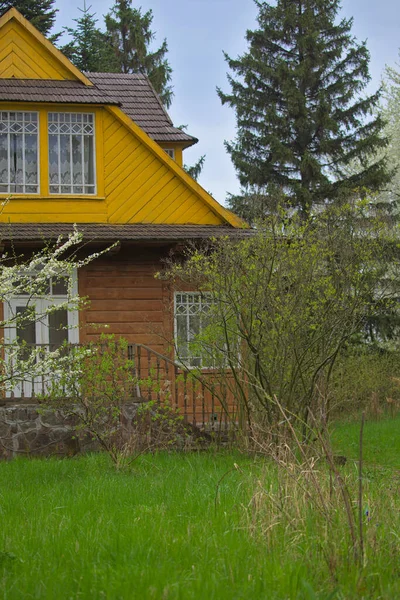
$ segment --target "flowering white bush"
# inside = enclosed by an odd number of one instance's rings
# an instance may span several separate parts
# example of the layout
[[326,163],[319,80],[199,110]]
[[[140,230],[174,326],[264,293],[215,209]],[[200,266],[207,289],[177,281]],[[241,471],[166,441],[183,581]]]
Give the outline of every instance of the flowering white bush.
[[[52,348],[50,344],[28,346],[18,340],[18,335],[10,336],[9,331],[17,332],[25,329],[35,323],[48,323],[50,315],[58,311],[78,311],[85,304],[85,300],[79,297],[74,276],[77,270],[86,265],[109,249],[80,258],[77,253],[83,237],[74,225],[73,231],[66,237],[60,236],[55,243],[47,245],[33,254],[25,255],[17,253],[14,249],[2,255],[0,261],[0,300],[4,308],[3,317],[0,321],[0,327],[2,331],[0,361],[0,386],[2,393],[11,393],[17,383],[24,380],[34,381],[40,379],[43,384],[47,376],[52,376],[72,367],[72,351],[67,352],[64,345]],[[51,292],[49,281],[64,281],[65,293],[55,302]],[[17,312],[12,303],[19,297],[23,303],[23,311]]]

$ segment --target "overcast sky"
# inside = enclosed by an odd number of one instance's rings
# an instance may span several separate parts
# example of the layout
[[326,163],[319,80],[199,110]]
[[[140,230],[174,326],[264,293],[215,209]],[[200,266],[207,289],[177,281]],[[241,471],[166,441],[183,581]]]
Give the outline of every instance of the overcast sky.
[[[253,0],[142,0],[138,3],[134,0],[132,5],[154,10],[153,28],[157,35],[157,41],[167,38],[169,49],[168,57],[173,70],[174,102],[169,112],[176,125],[188,124],[188,132],[199,138],[199,143],[185,152],[185,162],[192,163],[202,154],[206,154],[206,163],[199,181],[219,202],[224,202],[227,192],[236,193],[239,188],[235,173],[224,147],[224,140],[232,140],[235,135],[235,118],[232,109],[226,106],[222,107],[215,90],[217,86],[228,91],[223,50],[233,57],[244,51],[246,47],[244,39],[245,31],[254,27],[257,12]],[[371,56],[370,70],[372,78],[370,92],[374,91],[379,85],[386,63],[394,66],[398,59],[398,50],[400,46],[400,0],[343,0],[343,16],[354,16],[353,34],[360,40],[366,40]],[[63,26],[72,24],[72,19],[79,15],[78,6],[83,7],[83,0],[56,0],[56,5],[59,9],[57,24],[58,31]],[[112,0],[91,0],[92,11],[97,13],[99,24],[103,22],[102,16],[112,5]]]

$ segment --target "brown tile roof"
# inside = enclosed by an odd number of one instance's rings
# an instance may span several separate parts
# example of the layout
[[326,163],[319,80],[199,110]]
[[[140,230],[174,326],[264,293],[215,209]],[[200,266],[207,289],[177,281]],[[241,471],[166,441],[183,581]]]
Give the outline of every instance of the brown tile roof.
[[146,76],[141,74],[86,73],[87,77],[93,82],[93,86],[86,86],[79,81],[65,80],[0,79],[0,101],[13,102],[42,102],[117,105],[153,139],[159,143],[178,142],[184,143],[187,147],[197,143],[197,139],[175,127],[161,103],[157,94]]
[[70,80],[49,80],[13,79],[0,79],[0,101],[19,102],[41,102],[97,104],[120,105],[120,101],[110,93],[100,89],[95,85],[90,87],[83,84],[82,82]]
[[[77,224],[77,230],[83,233],[84,240],[90,242],[140,241],[167,242],[190,240],[204,240],[216,237],[227,236],[231,238],[241,239],[253,236],[255,231],[251,229],[237,229],[230,226],[185,225],[141,224],[114,225],[106,224]],[[66,235],[73,230],[73,224],[57,223],[45,223],[41,224],[31,223],[12,224],[8,223],[0,223],[0,238],[1,242],[14,241],[28,242],[33,241],[55,240],[61,235]]]
[[86,76],[101,90],[119,99],[121,103],[122,110],[134,121],[153,139],[158,142],[183,142],[187,147],[196,144],[198,140],[177,128],[173,124],[168,114],[162,105],[156,92],[146,76],[142,74],[98,73],[87,72]]

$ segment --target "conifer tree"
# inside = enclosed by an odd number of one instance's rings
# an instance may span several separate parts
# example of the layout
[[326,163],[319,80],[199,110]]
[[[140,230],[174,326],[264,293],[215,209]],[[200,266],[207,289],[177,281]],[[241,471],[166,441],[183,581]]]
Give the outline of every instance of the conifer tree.
[[57,11],[58,10],[54,8],[55,0],[5,0],[0,2],[0,14],[4,13],[12,7],[14,7],[41,32],[44,36],[49,37],[49,34],[54,25]]
[[167,108],[171,105],[173,93],[170,84],[172,70],[166,57],[168,46],[165,39],[159,48],[153,52],[148,49],[155,36],[151,28],[153,17],[152,10],[142,13],[141,8],[132,8],[132,0],[116,0],[111,10],[105,17],[106,27],[118,62],[118,70],[124,73],[144,73],[148,76],[154,88]]
[[60,49],[80,71],[103,72],[114,72],[118,70],[118,66],[114,52],[107,35],[102,32],[96,25],[97,21],[95,17],[95,13],[90,13],[91,6],[87,7],[85,0],[83,9],[79,8],[82,15],[78,18],[74,20],[76,24],[76,28],[68,27],[63,29],[71,36],[71,41]]
[[[278,0],[274,6],[262,1],[255,0],[258,10],[258,29],[247,31],[248,51],[236,59],[225,56],[234,76],[227,75],[232,90],[228,93],[218,90],[221,101],[235,108],[237,123],[237,138],[226,145],[244,190],[254,204],[257,194],[265,202],[277,192],[283,196],[306,217],[315,205],[338,201],[356,188],[380,189],[390,178],[384,155],[371,162],[371,157],[388,143],[382,133],[384,124],[381,117],[372,114],[379,101],[380,91],[368,97],[362,94],[369,80],[369,53],[365,43],[357,43],[351,32],[353,19],[337,20],[340,7],[339,0]],[[350,173],[348,168],[356,158],[363,167],[356,173]],[[235,200],[230,207],[235,208]]]
[[196,181],[198,180],[200,176],[203,169],[206,157],[206,155],[202,155],[193,165],[189,165],[185,164],[184,166],[184,170]]

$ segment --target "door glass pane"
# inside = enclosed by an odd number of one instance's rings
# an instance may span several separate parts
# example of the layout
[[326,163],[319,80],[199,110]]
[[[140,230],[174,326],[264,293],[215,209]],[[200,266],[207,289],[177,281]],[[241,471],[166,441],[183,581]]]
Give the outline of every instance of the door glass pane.
[[61,277],[57,279],[53,278],[52,281],[52,294],[54,295],[58,295],[67,296],[68,294],[68,278],[66,277]]
[[68,311],[65,309],[61,310],[58,310],[52,313],[50,313],[48,317],[49,321],[49,338],[50,350],[52,351],[61,346],[64,342],[68,342]]
[[[36,343],[36,324],[29,317],[25,323],[24,322],[23,316],[25,312],[27,316],[32,314],[32,309],[25,307],[16,307],[16,314],[20,319],[18,325],[16,328],[16,333],[18,342],[24,345],[28,344],[33,347]],[[21,352],[20,357],[21,360],[27,360],[30,352],[29,348],[24,347]]]

